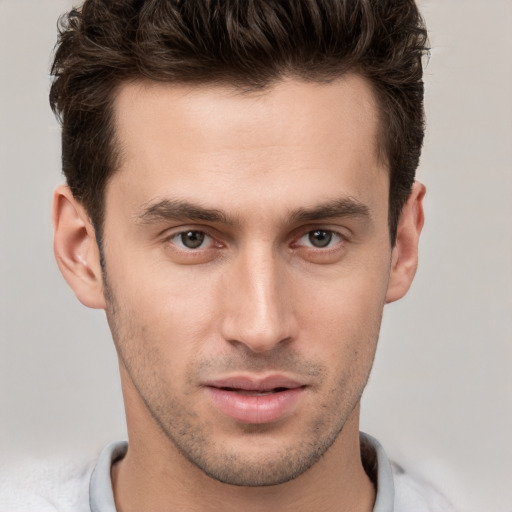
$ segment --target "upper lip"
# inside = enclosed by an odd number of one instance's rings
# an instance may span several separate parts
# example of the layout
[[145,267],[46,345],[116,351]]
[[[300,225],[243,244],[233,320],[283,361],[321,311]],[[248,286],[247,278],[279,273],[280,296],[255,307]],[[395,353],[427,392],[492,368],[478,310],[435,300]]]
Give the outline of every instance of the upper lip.
[[289,378],[283,375],[276,374],[263,377],[242,375],[216,379],[204,382],[204,386],[209,387],[254,391],[270,391],[277,388],[285,388],[292,389],[302,387],[306,384],[294,379]]

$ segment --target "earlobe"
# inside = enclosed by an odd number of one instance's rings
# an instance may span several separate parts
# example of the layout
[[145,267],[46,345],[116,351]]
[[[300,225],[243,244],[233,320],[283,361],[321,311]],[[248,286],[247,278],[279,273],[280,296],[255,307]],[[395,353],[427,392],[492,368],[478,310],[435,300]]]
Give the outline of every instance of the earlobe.
[[396,242],[392,252],[392,257],[390,277],[386,297],[386,302],[389,303],[397,300],[403,297],[407,292],[412,282],[416,272],[418,261],[418,249],[419,237],[424,223],[423,200],[426,190],[425,186],[419,182],[415,182],[410,196],[402,211],[398,225]]
[[85,305],[92,308],[105,309],[105,301],[103,291],[103,281],[99,250],[97,246],[94,229],[82,205],[75,199],[68,186],[60,186],[55,190],[53,202],[52,219],[54,231],[54,252],[59,269],[79,300]]

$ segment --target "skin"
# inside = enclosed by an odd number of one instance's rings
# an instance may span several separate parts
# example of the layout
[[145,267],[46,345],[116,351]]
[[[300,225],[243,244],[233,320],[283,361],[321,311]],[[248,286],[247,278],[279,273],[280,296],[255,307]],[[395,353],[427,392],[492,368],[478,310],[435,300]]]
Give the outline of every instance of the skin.
[[[107,185],[104,242],[105,272],[101,268],[94,230],[84,210],[65,186],[56,190],[54,202],[55,250],[60,269],[80,300],[89,307],[105,309],[119,357],[130,445],[127,456],[112,469],[116,507],[123,512],[139,510],[295,510],[372,510],[375,491],[361,465],[358,434],[359,406],[375,354],[383,307],[407,293],[416,269],[418,239],[423,223],[422,201],[425,188],[416,183],[401,216],[395,246],[390,245],[388,226],[389,173],[377,149],[377,105],[367,81],[352,74],[329,84],[312,84],[290,79],[281,81],[263,92],[243,93],[227,86],[196,86],[132,83],[121,86],[115,101],[117,138],[122,149],[122,164]],[[277,421],[256,424],[238,421],[224,414],[212,403],[205,382],[238,375],[260,378],[278,373],[303,385],[300,396]],[[193,232],[192,241],[205,237],[197,248],[187,248],[182,233]]]

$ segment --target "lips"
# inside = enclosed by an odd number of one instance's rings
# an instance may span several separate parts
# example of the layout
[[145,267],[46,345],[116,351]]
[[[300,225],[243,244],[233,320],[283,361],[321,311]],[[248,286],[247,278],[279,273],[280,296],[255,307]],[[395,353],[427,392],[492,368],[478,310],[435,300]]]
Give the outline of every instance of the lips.
[[258,424],[275,422],[290,416],[295,410],[300,397],[306,391],[306,386],[302,383],[281,375],[272,375],[263,378],[240,376],[216,380],[205,383],[205,388],[213,406],[223,414],[238,422]]
[[265,396],[273,394],[278,392],[282,392],[287,390],[287,388],[276,388],[272,390],[267,391],[257,390],[245,390],[230,388],[221,388],[226,391],[230,391],[231,392],[236,393],[247,396]]

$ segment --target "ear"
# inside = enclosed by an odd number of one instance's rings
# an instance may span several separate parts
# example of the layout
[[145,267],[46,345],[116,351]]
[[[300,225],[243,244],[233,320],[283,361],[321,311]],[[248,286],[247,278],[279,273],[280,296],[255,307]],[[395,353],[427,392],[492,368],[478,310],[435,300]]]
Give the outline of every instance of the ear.
[[75,199],[68,186],[60,186],[55,190],[53,202],[52,219],[54,231],[54,252],[57,263],[63,276],[79,300],[85,305],[92,308],[104,309],[106,305],[103,292],[103,281],[99,250],[96,242],[95,231],[83,206]]
[[418,248],[419,238],[424,222],[423,201],[426,191],[425,186],[418,182],[414,183],[411,194],[402,211],[397,228],[397,237],[392,253],[391,269],[386,298],[387,303],[395,301],[403,297],[407,292],[412,282],[416,272],[418,261]]

